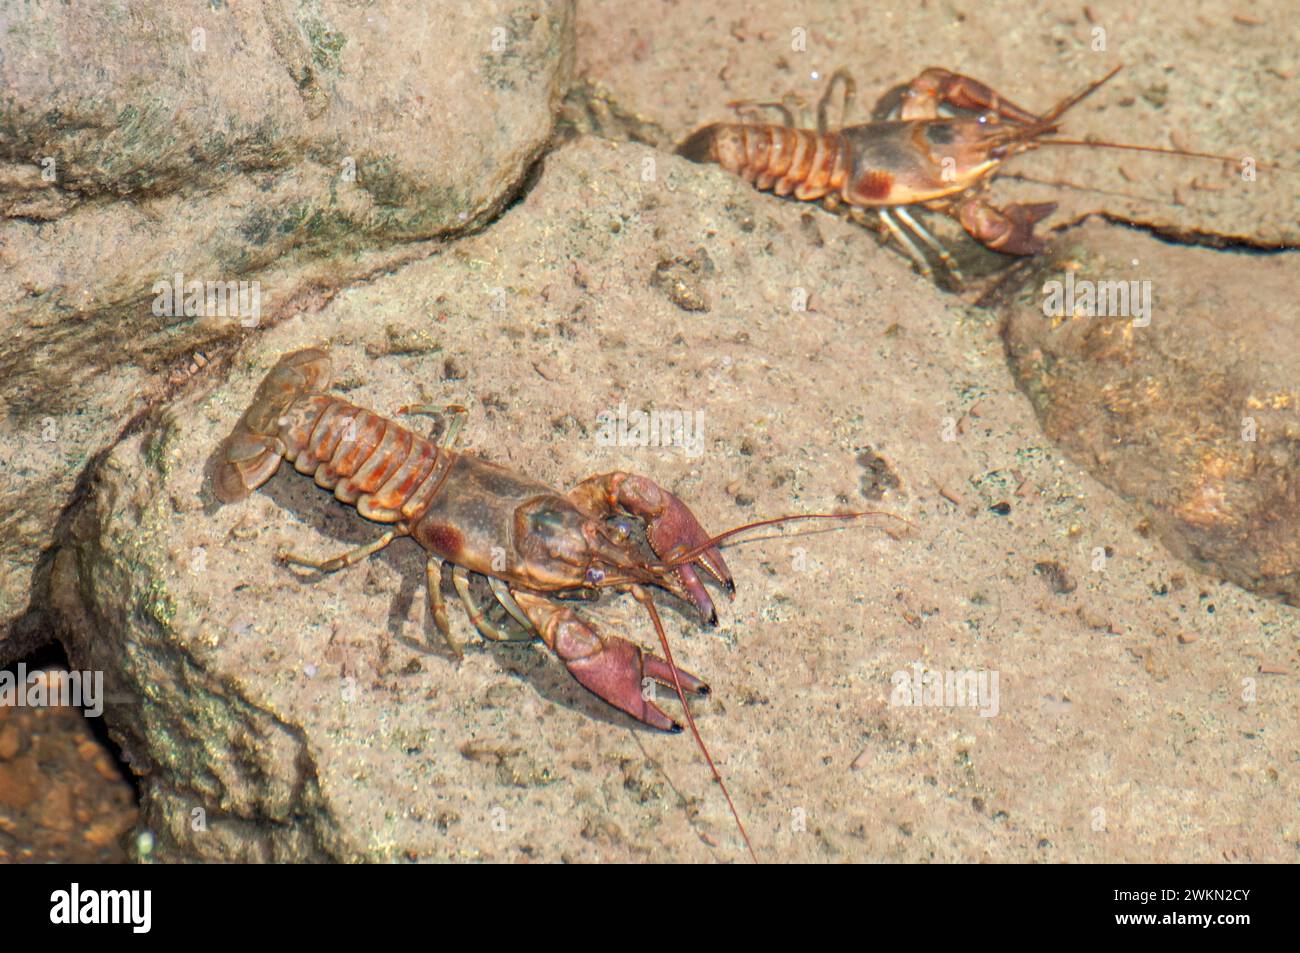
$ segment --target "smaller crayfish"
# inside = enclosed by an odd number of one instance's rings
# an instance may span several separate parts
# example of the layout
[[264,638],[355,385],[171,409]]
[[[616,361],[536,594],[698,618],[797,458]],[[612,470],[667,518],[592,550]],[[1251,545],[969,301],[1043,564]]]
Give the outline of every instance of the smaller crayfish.
[[864,224],[871,211],[927,278],[933,275],[926,256],[910,236],[914,236],[940,260],[955,283],[963,279],[950,253],[908,210],[915,207],[942,212],[958,220],[969,235],[991,250],[1018,256],[1034,255],[1044,248],[1044,240],[1034,233],[1034,226],[1056,209],[1055,203],[1010,204],[997,208],[983,195],[997,170],[1012,156],[1047,145],[1113,148],[1231,161],[1229,157],[1181,150],[1103,142],[1085,142],[1055,137],[1064,114],[1118,73],[1119,66],[1039,116],[1025,109],[973,78],[941,68],[928,68],[909,83],[886,94],[876,106],[874,121],[830,129],[827,114],[836,84],[844,84],[843,111],[848,113],[856,84],[844,69],[833,74],[817,107],[817,130],[796,128],[793,113],[782,103],[732,102],[732,108],[773,108],[783,113],[784,123],[716,123],[698,129],[679,146],[678,153],[694,161],[716,163],[764,190],[806,201],[821,200],[830,210],[843,206],[854,220]]

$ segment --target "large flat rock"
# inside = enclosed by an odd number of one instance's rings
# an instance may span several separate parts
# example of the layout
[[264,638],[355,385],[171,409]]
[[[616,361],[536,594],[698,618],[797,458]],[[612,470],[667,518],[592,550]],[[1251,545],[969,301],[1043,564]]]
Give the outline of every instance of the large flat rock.
[[[640,470],[677,492],[713,530],[763,516],[857,506],[883,509],[911,521],[910,533],[883,517],[826,532],[764,532],[727,550],[739,591],[712,632],[663,598],[678,661],[714,686],[697,719],[765,860],[1283,861],[1296,852],[1295,613],[1186,568],[1135,528],[1142,517],[1048,443],[1009,373],[993,317],[927,285],[851,224],[755,193],[733,177],[637,146],[580,139],[549,156],[537,185],[486,232],[360,286],[247,342],[228,375],[202,375],[142,432],[120,442],[97,472],[54,574],[74,667],[104,668],[115,701],[106,717],[142,779],[144,819],[163,859],[739,860],[744,856],[726,808],[690,738],[643,731],[584,692],[541,647],[483,644],[453,604],[453,626],[470,648],[460,662],[440,643],[423,601],[423,555],[407,540],[348,572],[306,578],[274,562],[279,547],[326,555],[373,539],[378,530],[288,468],[241,505],[217,505],[204,466],[280,353],[311,344],[332,349],[341,393],[386,413],[411,402],[470,404],[464,441],[493,459],[561,487],[612,468]],[[992,718],[967,708],[890,705],[895,676],[914,670],[997,672],[1001,692]],[[704,452],[604,443],[597,415],[620,408],[702,413]],[[584,608],[607,627],[651,644],[648,621],[628,597]]]

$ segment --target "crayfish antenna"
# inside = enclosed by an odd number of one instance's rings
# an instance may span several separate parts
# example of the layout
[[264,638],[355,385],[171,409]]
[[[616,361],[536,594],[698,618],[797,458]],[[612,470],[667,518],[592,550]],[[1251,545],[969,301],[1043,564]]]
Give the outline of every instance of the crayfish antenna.
[[854,520],[869,516],[884,516],[902,523],[911,529],[916,527],[910,521],[896,515],[882,511],[853,511],[855,512],[836,513],[793,514],[759,520],[734,527],[721,533],[690,549],[656,565],[656,569],[667,570],[692,561],[703,551],[750,530],[791,522],[821,520]]
[[[1018,135],[1017,139],[1032,138],[1035,146],[1053,145],[1116,149],[1229,162],[1240,162],[1238,157],[1189,150],[1103,141],[1093,141],[1051,138],[1036,138],[1057,131],[1056,121],[1067,111],[1094,92],[1118,73],[1123,64],[1117,66],[1104,76],[1063,100],[1042,117],[1041,121]],[[1274,169],[1279,167],[1268,163],[1256,162],[1256,168]]]
[[999,141],[1004,145],[1014,145],[1019,152],[1049,141],[1041,138],[1058,131],[1061,116],[1093,93],[1120,71],[1121,65],[1113,69],[1104,76],[1062,100],[1034,123],[1022,126],[1010,126],[993,141]]
[[[633,584],[630,589],[634,597],[645,606],[650,616],[672,679],[674,689],[682,705],[689,728],[709,768],[725,799],[742,837],[747,851],[754,862],[758,861],[747,832],[732,798],[699,732],[679,677],[666,634],[652,596],[640,584]],[[881,511],[858,511],[846,513],[795,514],[760,520],[738,526],[717,535],[668,560],[659,563],[654,569],[665,571],[694,561],[704,551],[734,536],[757,528],[804,520],[850,520],[868,516],[886,516],[915,528],[909,520]]]
[[646,607],[649,613],[671,674],[674,688],[682,705],[689,728],[712,773],[714,781],[718,784],[738,828],[747,851],[754,864],[758,862],[747,832],[724,781],[715,764],[698,730],[690,707],[679,678],[678,671],[672,656],[668,640],[655,604],[651,595],[639,585],[634,585],[631,590],[634,597]]
[[1066,112],[1093,93],[1112,78],[1123,68],[1123,63],[1115,67],[1104,76],[1061,101],[1042,117],[1041,124],[1050,126]]
[[[1050,138],[1038,140],[1034,145],[1041,146],[1048,145],[1127,150],[1148,153],[1214,160],[1231,163],[1241,163],[1241,157],[1154,146],[1111,142],[1102,140],[1096,141]],[[1255,168],[1274,170],[1284,168],[1276,164],[1256,161]]]

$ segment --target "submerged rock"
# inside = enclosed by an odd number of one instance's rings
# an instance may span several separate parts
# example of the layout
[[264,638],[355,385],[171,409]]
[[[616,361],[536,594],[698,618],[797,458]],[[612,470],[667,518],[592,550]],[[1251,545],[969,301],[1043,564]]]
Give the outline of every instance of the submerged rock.
[[[451,604],[462,661],[443,645],[424,605],[424,556],[406,539],[356,567],[320,578],[276,563],[278,549],[325,556],[371,541],[381,531],[288,467],[241,504],[217,505],[204,466],[279,355],[312,344],[332,349],[338,392],[386,414],[407,403],[470,405],[462,443],[560,488],[607,469],[637,469],[672,489],[715,531],[751,518],[862,505],[864,446],[884,464],[869,505],[907,519],[761,533],[727,551],[739,591],[711,632],[665,595],[661,601],[678,663],[709,680],[714,693],[696,706],[700,726],[763,859],[1035,860],[1049,842],[1054,856],[1073,859],[1282,859],[1291,856],[1296,780],[1284,769],[1294,731],[1287,677],[1258,678],[1252,705],[1239,700],[1242,681],[1287,658],[1292,611],[1196,575],[1136,533],[1114,495],[1046,443],[1007,369],[993,321],[919,279],[855,226],[772,198],[721,172],[638,147],[580,138],[551,155],[535,187],[485,233],[339,294],[318,312],[265,331],[235,354],[230,371],[190,390],[112,450],[76,512],[55,575],[73,665],[106,670],[109,724],[141,777],[144,819],[159,859],[733,860],[744,856],[731,818],[690,738],[643,731],[583,691],[539,645],[485,644]],[[635,427],[611,443],[602,419],[658,411],[693,420],[691,445],[656,444]],[[690,273],[711,310],[684,311],[654,282],[658,262],[696,258],[702,248],[712,266]],[[649,646],[653,631],[632,600],[612,594],[580,611]],[[940,687],[965,671],[998,698],[900,697],[901,686],[936,672]],[[1253,756],[1242,768],[1242,737],[1249,731]],[[1044,564],[1069,584],[1044,585]]]
[[1291,256],[1227,254],[1175,246],[1097,221],[1072,232],[1041,260],[1005,312],[1004,330],[1014,374],[1038,413],[1045,433],[1101,480],[1137,506],[1150,530],[1170,549],[1203,571],[1291,605],[1300,605],[1300,382],[1294,297],[1300,272]]

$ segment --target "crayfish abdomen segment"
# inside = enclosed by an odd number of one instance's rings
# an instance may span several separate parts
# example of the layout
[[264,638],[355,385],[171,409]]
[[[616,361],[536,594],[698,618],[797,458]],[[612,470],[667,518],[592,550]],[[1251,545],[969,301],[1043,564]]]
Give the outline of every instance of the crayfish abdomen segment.
[[678,149],[678,153],[696,162],[713,162],[751,182],[760,190],[770,190],[781,196],[792,194],[800,200],[814,200],[843,189],[853,162],[843,139],[838,133],[820,134],[814,131],[770,124],[719,123],[704,127],[688,138]]
[[295,401],[281,419],[279,436],[285,448],[285,455],[299,472],[313,475],[318,486],[333,490],[337,499],[356,507],[363,516],[378,522],[393,523],[418,517],[436,491],[450,461],[448,453],[396,423],[377,414],[328,395],[312,394]]
[[214,493],[225,503],[242,499],[273,476],[287,450],[278,435],[279,422],[294,404],[306,395],[318,392],[328,386],[331,374],[331,363],[328,355],[319,349],[309,348],[283,356],[261,383],[252,402],[218,452],[213,478]]

